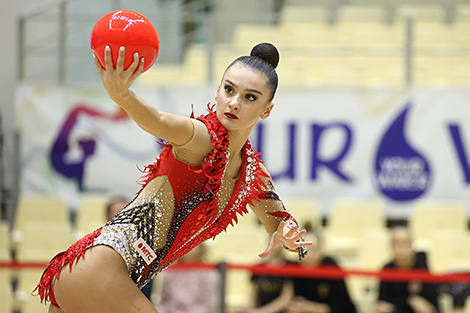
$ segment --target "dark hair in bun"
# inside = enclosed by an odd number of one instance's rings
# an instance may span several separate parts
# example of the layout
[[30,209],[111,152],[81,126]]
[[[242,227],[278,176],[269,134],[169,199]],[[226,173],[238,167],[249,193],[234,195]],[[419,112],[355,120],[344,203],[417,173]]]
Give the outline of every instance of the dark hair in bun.
[[273,45],[269,43],[261,43],[253,47],[251,51],[250,56],[261,58],[275,69],[277,66],[279,62],[279,58],[280,58],[277,48]]
[[280,56],[278,51],[276,47],[269,43],[261,43],[253,47],[251,51],[250,56],[244,56],[240,57],[235,60],[227,67],[226,71],[236,63],[242,63],[246,66],[258,71],[266,75],[268,79],[270,88],[272,92],[271,94],[270,101],[274,98],[274,95],[277,89],[278,83],[278,77],[275,69],[278,65]]

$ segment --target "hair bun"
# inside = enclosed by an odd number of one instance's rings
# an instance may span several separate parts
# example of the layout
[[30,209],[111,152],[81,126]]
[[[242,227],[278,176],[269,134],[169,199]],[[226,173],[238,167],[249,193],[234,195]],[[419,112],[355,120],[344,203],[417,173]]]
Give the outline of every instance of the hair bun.
[[258,57],[262,59],[272,66],[274,68],[276,68],[279,62],[279,57],[280,59],[279,53],[277,49],[273,44],[269,43],[260,43],[255,46],[251,51],[250,55]]

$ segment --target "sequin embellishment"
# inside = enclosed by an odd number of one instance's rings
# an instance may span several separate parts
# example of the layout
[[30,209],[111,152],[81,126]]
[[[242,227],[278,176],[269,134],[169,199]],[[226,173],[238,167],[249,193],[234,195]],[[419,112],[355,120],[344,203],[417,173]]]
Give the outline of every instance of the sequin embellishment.
[[[214,149],[204,160],[201,167],[192,167],[174,158],[171,146],[165,145],[159,158],[153,164],[146,166],[146,174],[143,179],[143,186],[133,201],[102,228],[87,236],[62,254],[69,256],[66,260],[72,264],[75,257],[83,255],[86,249],[92,245],[107,245],[115,249],[125,261],[131,278],[139,288],[143,287],[157,274],[202,242],[214,237],[238,221],[238,216],[247,213],[247,204],[253,205],[255,201],[261,201],[263,192],[267,187],[262,178],[269,177],[260,166],[259,154],[253,148],[248,139],[243,148],[243,160],[240,176],[233,187],[226,185],[224,179],[229,152],[229,141],[227,131],[218,120],[212,106],[207,115],[196,118],[205,124],[210,132]],[[52,286],[51,277],[55,277],[64,263],[63,255],[58,255],[54,260],[55,267],[46,269],[47,276],[46,283],[39,287],[39,293],[46,296]],[[136,250],[134,245],[141,237],[156,255],[149,265]],[[287,219],[292,216],[287,212],[275,212],[281,214],[280,219]],[[153,187],[154,180],[163,182],[158,189]],[[80,242],[80,253],[70,252]],[[226,200],[218,202],[222,194],[230,194]]]

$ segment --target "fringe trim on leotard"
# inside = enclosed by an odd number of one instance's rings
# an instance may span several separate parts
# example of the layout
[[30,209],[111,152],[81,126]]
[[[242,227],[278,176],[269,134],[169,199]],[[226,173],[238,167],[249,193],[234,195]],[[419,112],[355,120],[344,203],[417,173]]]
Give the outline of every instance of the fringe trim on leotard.
[[[204,212],[215,219],[218,212],[218,192],[220,188],[222,177],[224,173],[228,157],[229,137],[228,132],[218,119],[214,107],[216,106],[209,103],[207,106],[208,114],[199,116],[196,119],[204,123],[210,132],[211,140],[211,144],[214,148],[203,161],[199,168],[190,169],[197,173],[202,173],[208,179],[204,191],[205,195],[211,197],[211,201],[201,203],[204,207]],[[171,152],[171,145],[164,145],[160,157],[152,164],[145,166],[144,171],[144,176],[139,180],[142,184],[141,190],[153,179],[158,176],[167,174],[161,169],[166,169],[162,162],[167,162],[169,153]],[[194,114],[190,115],[193,119]]]
[[48,301],[55,301],[53,293],[53,284],[55,279],[59,279],[60,273],[64,266],[69,265],[70,271],[72,270],[72,264],[82,256],[84,259],[86,250],[92,246],[96,237],[98,237],[101,233],[101,228],[85,236],[68,248],[67,250],[57,254],[49,263],[42,275],[39,283],[32,293],[37,292],[41,298],[41,302]]

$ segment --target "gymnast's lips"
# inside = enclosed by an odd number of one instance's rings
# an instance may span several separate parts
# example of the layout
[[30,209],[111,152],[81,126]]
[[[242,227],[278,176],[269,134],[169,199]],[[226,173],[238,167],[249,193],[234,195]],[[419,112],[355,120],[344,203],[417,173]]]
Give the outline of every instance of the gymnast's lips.
[[229,112],[225,113],[225,116],[229,118],[230,119],[237,119],[239,118],[235,115],[231,113],[227,113]]

